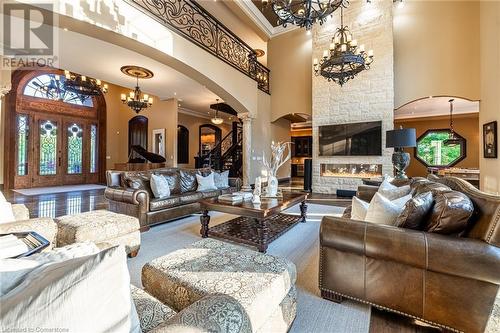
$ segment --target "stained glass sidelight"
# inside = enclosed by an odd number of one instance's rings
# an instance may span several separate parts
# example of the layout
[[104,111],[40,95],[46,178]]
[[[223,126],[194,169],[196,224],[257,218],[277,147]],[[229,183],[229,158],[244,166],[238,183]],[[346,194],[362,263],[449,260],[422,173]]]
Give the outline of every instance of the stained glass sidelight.
[[95,125],[91,125],[90,132],[90,173],[96,173],[97,171],[97,154],[98,150],[97,145],[97,126]]
[[50,121],[51,120],[41,121],[40,132],[40,145],[39,168],[39,175],[55,175],[57,172],[57,126]]
[[29,128],[28,121],[29,119],[27,115],[18,115],[17,118],[17,175],[23,176],[28,174],[28,139],[29,131],[28,133]]
[[68,168],[67,171],[68,174],[81,174],[83,164],[82,160],[83,152],[83,132],[82,127],[78,124],[74,123],[68,127],[67,138],[67,154],[68,158],[67,163]]

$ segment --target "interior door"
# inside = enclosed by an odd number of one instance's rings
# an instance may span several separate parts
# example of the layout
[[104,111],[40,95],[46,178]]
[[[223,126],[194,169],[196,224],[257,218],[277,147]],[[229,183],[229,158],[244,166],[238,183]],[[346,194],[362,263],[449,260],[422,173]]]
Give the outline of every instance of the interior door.
[[69,119],[65,118],[63,122],[64,126],[61,132],[62,140],[62,171],[65,184],[81,184],[86,182],[85,176],[88,171],[87,155],[88,147],[87,141],[88,131],[86,123],[79,119]]
[[62,184],[62,156],[61,151],[62,147],[61,132],[63,132],[62,123],[60,118],[47,115],[35,115],[34,141],[33,168],[31,174],[33,175],[32,182],[32,186],[53,186]]

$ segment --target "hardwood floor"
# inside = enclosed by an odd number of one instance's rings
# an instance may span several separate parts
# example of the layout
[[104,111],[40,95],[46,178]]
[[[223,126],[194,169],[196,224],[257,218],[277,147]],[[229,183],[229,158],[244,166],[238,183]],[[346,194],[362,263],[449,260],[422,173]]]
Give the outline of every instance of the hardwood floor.
[[[17,193],[13,191],[2,191],[9,202],[24,204],[28,207],[31,217],[55,217],[70,214],[75,214],[92,210],[103,209],[108,209],[108,204],[104,196],[104,189],[92,190],[40,195],[28,196]],[[370,333],[432,333],[441,332],[441,330],[424,326],[417,325],[414,321],[408,318],[384,311],[378,310],[373,308],[370,325]],[[309,202],[318,204],[339,205],[345,206],[346,202],[345,198],[339,198],[334,195],[329,195],[312,193],[309,197]]]

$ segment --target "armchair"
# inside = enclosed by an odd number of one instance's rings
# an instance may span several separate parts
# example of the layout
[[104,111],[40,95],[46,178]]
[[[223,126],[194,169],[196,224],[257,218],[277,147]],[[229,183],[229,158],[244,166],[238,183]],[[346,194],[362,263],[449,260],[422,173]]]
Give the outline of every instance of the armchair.
[[470,229],[464,237],[454,237],[352,220],[345,218],[325,217],[322,222],[320,232],[320,242],[319,287],[323,298],[339,302],[345,298],[349,298],[404,315],[453,331],[476,332],[483,332],[493,307],[500,283],[500,197],[481,192],[462,180],[454,178],[436,180],[467,195],[474,202],[475,210]]

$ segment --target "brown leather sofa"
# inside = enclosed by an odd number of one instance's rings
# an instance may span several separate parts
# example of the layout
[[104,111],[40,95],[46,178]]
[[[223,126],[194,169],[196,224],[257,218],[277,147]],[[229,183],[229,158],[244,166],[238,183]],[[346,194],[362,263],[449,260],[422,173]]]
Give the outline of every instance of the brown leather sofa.
[[[199,213],[201,209],[199,201],[203,199],[215,197],[219,195],[234,192],[240,189],[240,178],[229,178],[229,188],[201,192],[197,192],[197,183],[195,174],[206,175],[212,171],[208,169],[162,168],[145,171],[118,171],[110,170],[106,172],[107,186],[104,197],[109,201],[109,210],[115,212],[137,217],[140,223],[141,231],[146,231],[153,225],[165,222],[195,213]],[[168,180],[171,193],[170,197],[159,199],[153,197],[149,182],[152,173],[164,175]]]
[[[491,195],[480,191],[461,179],[451,177],[433,180],[467,195],[474,204],[474,212],[465,235],[461,237],[444,235],[369,223],[342,218],[325,217],[322,221],[320,235],[319,287],[323,298],[339,302],[346,298],[352,299],[407,316],[453,331],[472,332],[484,332],[500,285],[500,196]],[[373,188],[363,187],[358,194],[366,200],[374,193]]]

